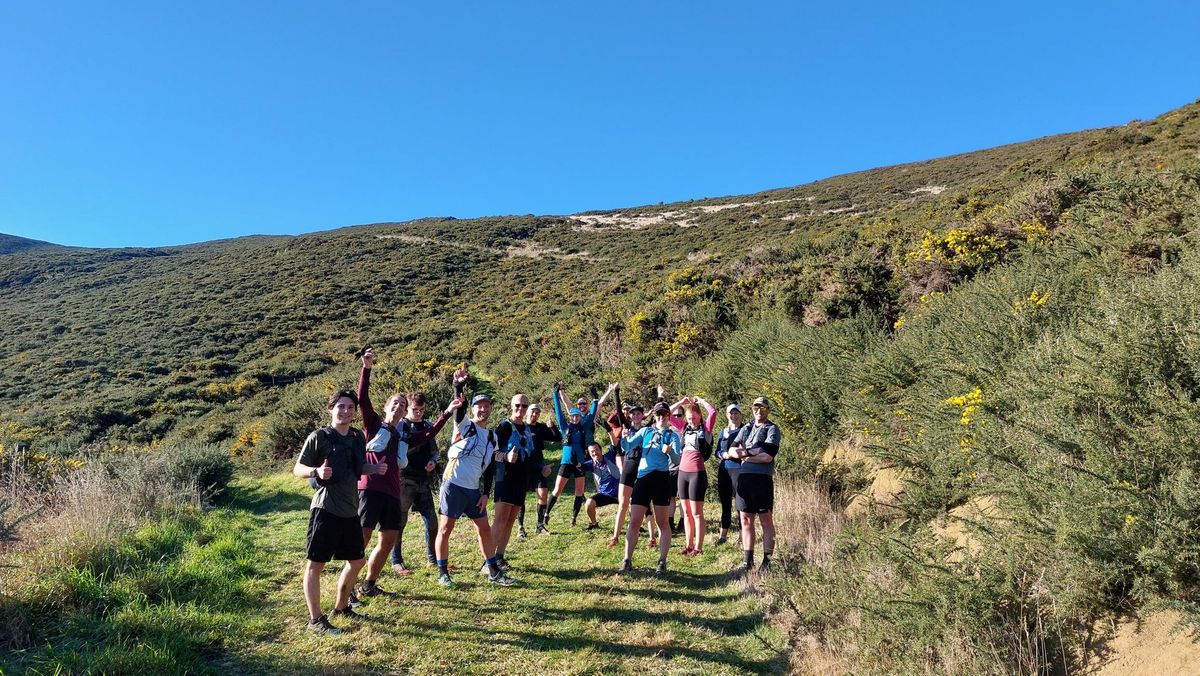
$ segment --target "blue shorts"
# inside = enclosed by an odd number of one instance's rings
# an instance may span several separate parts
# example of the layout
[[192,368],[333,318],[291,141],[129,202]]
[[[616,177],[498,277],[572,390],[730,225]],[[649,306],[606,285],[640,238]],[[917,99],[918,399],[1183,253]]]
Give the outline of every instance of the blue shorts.
[[458,486],[449,481],[444,481],[441,486],[439,493],[439,513],[449,518],[458,519],[465,516],[473,520],[487,517],[487,509],[479,509],[478,503],[482,494],[479,489],[469,489]]

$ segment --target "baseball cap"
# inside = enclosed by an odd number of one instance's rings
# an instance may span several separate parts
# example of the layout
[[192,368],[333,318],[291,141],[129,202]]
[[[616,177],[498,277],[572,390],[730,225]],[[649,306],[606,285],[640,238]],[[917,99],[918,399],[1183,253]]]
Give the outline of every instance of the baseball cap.
[[770,400],[766,397],[760,396],[753,401],[753,405],[758,406],[762,406],[769,409],[771,408]]
[[726,409],[727,415],[735,411],[741,412],[740,407],[735,403],[730,403]]
[[635,410],[644,412],[644,409],[642,405],[638,403],[628,403],[628,410],[631,411]]
[[571,408],[569,411],[569,415],[573,415],[571,416],[578,415],[582,415],[580,409],[576,408]]
[[535,410],[541,411],[541,407],[539,403],[535,403],[531,404],[528,410],[532,411]]
[[492,400],[489,394],[477,394],[472,398],[471,405],[473,406],[483,401],[491,402]]
[[655,414],[662,413],[670,413],[670,407],[664,402],[658,402],[654,407],[653,411]]

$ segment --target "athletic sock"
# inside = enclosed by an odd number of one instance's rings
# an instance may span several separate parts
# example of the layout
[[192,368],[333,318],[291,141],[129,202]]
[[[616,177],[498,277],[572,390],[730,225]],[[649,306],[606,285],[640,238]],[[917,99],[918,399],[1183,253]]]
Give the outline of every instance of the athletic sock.
[[543,523],[548,523],[548,517],[551,512],[559,497],[555,495],[551,495],[545,509],[545,513]]
[[544,525],[546,515],[548,510],[547,506],[539,503],[538,506],[538,525]]
[[493,577],[498,576],[501,572],[498,565],[498,556],[494,556],[491,558],[486,559],[485,563],[490,573]]
[[585,498],[581,496],[576,496],[574,500],[572,521],[576,521],[582,506],[585,502]]
[[764,553],[762,558],[761,567],[769,567],[771,557],[773,553],[772,551],[768,551],[764,550]]
[[754,550],[744,550],[744,563],[745,567],[749,568],[753,566],[754,560]]
[[448,574],[448,560],[437,559],[436,563],[440,573],[443,574]]
[[526,509],[525,505],[522,505],[519,510],[518,517],[518,521],[520,529],[523,530],[525,529],[525,519]]

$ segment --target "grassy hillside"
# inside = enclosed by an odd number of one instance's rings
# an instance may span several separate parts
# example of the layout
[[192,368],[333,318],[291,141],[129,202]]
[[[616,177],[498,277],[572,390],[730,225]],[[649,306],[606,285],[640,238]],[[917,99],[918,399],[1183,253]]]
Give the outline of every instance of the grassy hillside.
[[0,257],[0,322],[8,329],[0,359],[5,447],[32,444],[49,464],[86,459],[93,452],[193,440],[216,444],[259,465],[282,463],[319,417],[319,396],[357,374],[353,351],[368,341],[382,354],[377,387],[426,387],[444,398],[451,366],[470,359],[482,389],[544,393],[561,377],[577,391],[618,379],[643,399],[655,382],[722,401],[772,395],[786,436],[780,466],[787,475],[819,481],[850,517],[832,545],[791,534],[769,604],[801,660],[823,651],[854,672],[989,672],[1074,670],[1094,651],[1094,633],[1112,615],[1169,606],[1197,619],[1200,558],[1195,477],[1200,469],[1200,318],[1196,284],[1200,271],[1200,103],[1149,121],[1055,137],[921,163],[880,169],[765,193],[560,217],[513,217],[378,224],[297,237],[249,238],[162,250],[32,250]]

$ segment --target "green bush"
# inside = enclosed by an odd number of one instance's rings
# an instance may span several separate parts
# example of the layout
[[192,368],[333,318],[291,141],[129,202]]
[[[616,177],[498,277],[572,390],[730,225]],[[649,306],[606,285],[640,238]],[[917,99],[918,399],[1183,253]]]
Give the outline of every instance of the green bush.
[[166,447],[159,451],[165,457],[167,474],[171,481],[180,486],[196,486],[203,495],[211,499],[222,499],[234,473],[234,464],[227,450],[219,446],[208,444],[186,443]]

